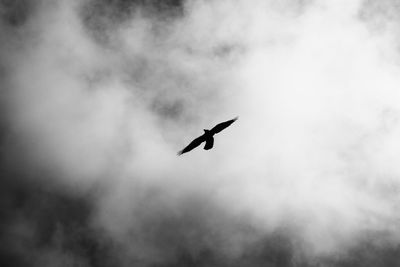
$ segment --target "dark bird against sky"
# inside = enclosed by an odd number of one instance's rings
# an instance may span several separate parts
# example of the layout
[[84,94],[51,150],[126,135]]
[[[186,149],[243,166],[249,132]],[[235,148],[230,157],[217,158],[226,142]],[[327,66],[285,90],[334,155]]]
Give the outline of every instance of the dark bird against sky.
[[232,123],[238,119],[238,117],[235,117],[235,118],[218,124],[211,129],[212,130],[204,129],[204,134],[200,136],[195,139],[187,146],[182,150],[178,152],[178,155],[182,155],[182,154],[190,151],[197,147],[203,142],[205,142],[204,150],[208,150],[212,148],[214,143],[214,139],[213,137],[215,134],[220,132],[231,125]]

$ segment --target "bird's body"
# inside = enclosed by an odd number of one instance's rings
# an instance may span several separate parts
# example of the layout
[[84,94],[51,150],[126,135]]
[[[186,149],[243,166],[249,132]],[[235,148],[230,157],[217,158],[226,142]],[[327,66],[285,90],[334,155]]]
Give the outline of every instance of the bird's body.
[[212,148],[214,143],[214,139],[213,136],[207,136],[206,139],[204,149],[207,150],[208,150]]
[[203,149],[208,150],[212,148],[214,143],[214,137],[213,137],[215,134],[220,132],[231,125],[232,123],[238,119],[238,117],[234,118],[234,119],[217,124],[217,125],[210,130],[206,129],[204,129],[204,133],[200,136],[195,139],[187,146],[182,150],[178,152],[178,155],[181,155],[190,151],[198,146],[202,143],[205,142]]

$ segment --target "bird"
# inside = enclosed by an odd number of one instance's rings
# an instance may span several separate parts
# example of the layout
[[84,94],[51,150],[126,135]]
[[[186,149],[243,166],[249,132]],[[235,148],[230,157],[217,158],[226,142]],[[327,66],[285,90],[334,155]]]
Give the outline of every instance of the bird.
[[214,126],[211,130],[205,129],[203,129],[204,133],[200,136],[196,138],[191,142],[184,148],[178,152],[178,156],[188,152],[199,146],[201,143],[205,142],[205,144],[203,148],[205,150],[209,150],[213,147],[214,141],[214,140],[213,136],[228,127],[239,118],[237,117],[236,117],[232,119],[224,122],[222,122]]

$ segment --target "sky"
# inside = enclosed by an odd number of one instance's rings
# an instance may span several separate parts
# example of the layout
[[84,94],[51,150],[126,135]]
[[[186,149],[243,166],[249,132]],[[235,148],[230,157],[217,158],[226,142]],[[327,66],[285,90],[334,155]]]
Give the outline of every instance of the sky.
[[[400,53],[400,2],[396,0],[277,0],[140,0],[0,0],[0,266],[82,267],[121,266],[159,267],[180,266],[233,266],[375,267],[400,265],[400,164]],[[206,129],[237,116],[239,120],[215,137],[214,148],[206,151],[200,147],[179,157],[175,154]]]

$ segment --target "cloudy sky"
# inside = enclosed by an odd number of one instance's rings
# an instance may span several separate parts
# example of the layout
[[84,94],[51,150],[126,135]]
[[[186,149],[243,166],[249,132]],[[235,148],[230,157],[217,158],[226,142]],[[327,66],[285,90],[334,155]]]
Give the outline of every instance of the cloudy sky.
[[[145,267],[236,266],[372,267],[400,265],[400,13],[400,1],[396,0],[159,0],[0,0],[0,266],[62,267],[133,266]],[[236,116],[240,119],[216,137],[213,150],[206,151],[199,148],[178,158],[176,153],[206,129]]]

